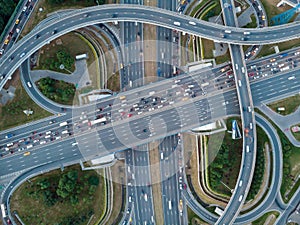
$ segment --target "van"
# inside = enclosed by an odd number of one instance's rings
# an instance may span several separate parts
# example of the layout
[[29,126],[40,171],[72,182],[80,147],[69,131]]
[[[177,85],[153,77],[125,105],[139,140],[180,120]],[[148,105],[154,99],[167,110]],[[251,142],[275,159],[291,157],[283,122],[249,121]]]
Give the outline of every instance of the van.
[[246,149],[247,154],[250,150],[249,151],[249,146],[247,144]]
[[238,84],[240,88],[242,85],[241,80],[238,80]]
[[62,134],[68,134],[69,133],[68,130],[64,130],[63,132],[62,130]]
[[133,197],[129,196],[129,202],[132,202],[132,198]]
[[48,131],[44,134],[49,135],[53,132],[49,131]]
[[225,33],[229,33],[230,35],[231,31],[232,30],[225,30]]
[[180,26],[180,22],[176,22],[175,20],[174,25],[179,26]]
[[241,187],[243,182],[244,181],[240,180],[239,185],[239,187]]
[[243,198],[243,195],[240,195],[239,200],[239,202],[241,202]]
[[250,32],[246,32],[245,30],[244,35],[250,35]]
[[33,145],[31,144],[27,146],[27,149],[29,149],[33,147]]
[[50,135],[46,135],[45,138],[47,139],[52,137]]
[[248,112],[251,112],[251,108],[252,107],[248,106]]
[[248,124],[250,125],[250,129],[253,129],[253,127],[252,123]]
[[163,160],[164,156],[162,152],[161,155],[161,160]]

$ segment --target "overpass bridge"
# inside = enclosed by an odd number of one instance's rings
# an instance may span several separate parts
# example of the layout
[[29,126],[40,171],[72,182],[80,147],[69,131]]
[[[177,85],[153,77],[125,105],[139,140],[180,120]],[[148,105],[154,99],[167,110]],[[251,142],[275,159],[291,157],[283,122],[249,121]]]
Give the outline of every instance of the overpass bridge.
[[127,5],[120,4],[116,5],[106,5],[74,10],[70,13],[63,14],[56,20],[45,21],[43,25],[33,30],[19,41],[7,52],[0,59],[1,74],[0,89],[2,89],[5,83],[15,70],[32,54],[50,41],[55,39],[62,35],[74,30],[97,23],[102,23],[118,21],[126,21],[147,23],[168,28],[173,29],[191,34],[219,42],[225,43],[246,45],[261,44],[268,44],[281,42],[298,38],[299,34],[300,24],[296,22],[284,25],[273,27],[267,27],[260,29],[246,29],[233,27],[229,27],[207,22],[166,10],[147,6],[137,5]]

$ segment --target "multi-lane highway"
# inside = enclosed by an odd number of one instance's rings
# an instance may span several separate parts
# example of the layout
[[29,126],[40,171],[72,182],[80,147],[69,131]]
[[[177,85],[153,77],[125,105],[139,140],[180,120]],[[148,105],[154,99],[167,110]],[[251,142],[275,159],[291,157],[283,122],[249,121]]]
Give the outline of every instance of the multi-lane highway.
[[260,29],[246,29],[226,27],[216,24],[209,23],[205,21],[178,14],[167,10],[155,8],[147,6],[125,5],[118,5],[116,10],[116,5],[101,6],[75,10],[70,13],[49,22],[45,22],[43,26],[33,30],[25,37],[16,44],[0,58],[0,65],[2,69],[0,86],[1,90],[4,84],[14,71],[32,54],[48,42],[72,30],[89,25],[102,22],[123,21],[134,21],[154,24],[181,31],[213,40],[223,42],[238,44],[252,44],[275,43],[292,39],[298,38],[298,33],[296,32],[299,28],[300,24],[296,23],[291,23],[286,25]]

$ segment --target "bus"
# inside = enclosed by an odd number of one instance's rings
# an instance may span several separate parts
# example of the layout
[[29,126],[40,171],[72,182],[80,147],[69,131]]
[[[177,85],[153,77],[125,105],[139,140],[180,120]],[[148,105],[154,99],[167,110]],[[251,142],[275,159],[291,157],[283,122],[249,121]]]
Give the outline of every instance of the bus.
[[168,202],[169,210],[173,209],[172,208],[172,204],[170,199]]
[[105,117],[95,120],[89,122],[88,125],[91,126],[92,126],[99,123],[106,122],[106,117]]
[[4,204],[1,204],[1,210],[3,219],[4,218],[6,217],[5,207]]

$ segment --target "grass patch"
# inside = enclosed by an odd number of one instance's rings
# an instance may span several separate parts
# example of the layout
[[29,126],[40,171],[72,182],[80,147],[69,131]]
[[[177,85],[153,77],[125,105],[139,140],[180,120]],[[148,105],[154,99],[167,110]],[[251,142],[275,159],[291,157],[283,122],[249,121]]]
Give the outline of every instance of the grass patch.
[[[56,55],[58,51],[67,51],[74,60],[76,56],[77,55],[87,53],[88,57],[87,62],[88,68],[94,65],[95,59],[93,52],[89,45],[76,33],[75,32],[71,32],[67,34],[66,34],[51,42],[50,44],[46,45],[40,49],[39,54],[38,65],[33,69],[43,69],[43,70],[47,69],[63,73],[67,72],[64,70],[50,68],[48,65],[49,60],[56,60]],[[71,69],[71,71],[75,71],[75,64]],[[73,47],[76,46],[76,48]]]
[[[231,192],[226,186],[232,189],[234,188],[239,174],[239,170],[241,161],[242,151],[243,144],[242,139],[236,140],[232,140],[231,133],[225,132],[224,138],[220,148],[215,148],[212,142],[214,141],[209,141],[208,150],[207,148],[208,156],[208,161],[211,162],[208,168],[209,176],[208,182],[212,190],[222,195],[231,196]],[[231,130],[233,120],[236,119],[241,129],[241,125],[240,118],[232,117],[227,120],[226,123],[228,130]],[[219,141],[220,137],[218,136],[215,138],[214,136],[220,134],[214,134],[209,136],[209,140],[215,140]]]
[[293,180],[295,180],[300,173],[300,148],[293,145],[288,139],[282,131],[267,117],[260,111],[258,109],[254,109],[258,112],[268,120],[276,130],[281,142],[282,147],[283,161],[283,166],[282,171],[283,173],[282,178],[282,182],[280,190],[283,200],[287,203],[290,198],[288,197],[284,197],[288,190],[289,191],[292,186],[293,188]]
[[[271,108],[273,111],[278,113],[282,115],[287,115],[292,113],[296,111],[300,104],[300,95],[298,94],[295,95],[281,100],[268,104],[267,106]],[[280,111],[276,110],[280,107],[284,107],[285,109],[285,111]]]
[[213,54],[213,50],[215,46],[214,47],[214,42],[210,40],[201,38],[200,41],[202,42],[201,46],[203,49],[204,55],[204,59],[210,59],[214,58]]
[[[0,124],[0,130],[3,130],[17,126],[37,120],[51,116],[52,114],[45,110],[41,108],[32,100],[23,87],[19,78],[19,71],[16,71],[13,76],[12,80],[8,81],[5,87],[6,89],[10,85],[14,86],[16,89],[15,93],[15,97],[9,102],[5,105],[0,107],[0,113],[1,117]],[[24,114],[23,110],[28,110],[28,109],[33,111],[32,115],[28,116]]]
[[261,50],[257,56],[257,58],[259,58],[273,54],[275,54],[274,46],[278,46],[279,50],[282,51],[286,50],[300,46],[300,39],[294,39],[289,41],[283,42],[276,44],[263,45],[262,49]]
[[230,61],[231,59],[230,54],[228,49],[227,52],[223,55],[219,56],[215,58],[216,64],[220,64]]
[[113,91],[113,92],[117,92],[120,91],[120,76],[118,70],[114,75],[110,76],[107,81],[107,88]]
[[273,220],[272,218],[268,224],[273,224],[272,221],[275,222],[275,219],[279,216],[279,212],[275,211],[273,211],[271,212],[265,213],[265,214],[256,220],[251,223],[253,225],[264,225],[268,217],[272,216],[273,214]]
[[256,128],[257,136],[257,146],[256,150],[257,152],[256,159],[255,168],[253,176],[253,179],[251,183],[250,189],[247,196],[247,200],[250,200],[255,198],[255,197],[258,193],[263,182],[264,175],[265,169],[265,163],[264,146],[266,142],[270,142],[267,135],[261,127],[257,126]]
[[[66,225],[70,224],[77,225],[86,224],[92,215],[94,216],[90,224],[92,224],[99,218],[105,207],[104,178],[95,171],[82,171],[79,165],[68,167],[62,172],[58,169],[31,179],[30,183],[26,182],[21,185],[13,194],[11,202],[11,208],[13,212],[15,209],[25,224],[48,224],[50,220],[52,224],[62,224]],[[59,186],[60,180],[63,176],[68,176],[71,180],[70,172],[75,172],[79,175],[75,179],[76,185],[72,194],[64,198],[58,196],[56,191]],[[77,196],[77,204],[72,200],[72,196]],[[48,202],[51,198],[55,199],[52,205]],[[98,180],[98,185],[95,185],[92,181]]]
[[191,225],[210,225],[207,223],[203,220],[188,207],[187,208],[188,220],[188,224]]
[[256,18],[254,14],[253,14],[249,17],[251,18],[251,22],[249,23],[245,26],[243,27],[246,28],[256,28],[257,26]]
[[75,90],[75,85],[61,80],[57,80],[47,77],[41,79],[36,82],[36,84],[40,91],[48,98],[58,103],[69,105],[72,105],[73,103],[74,98],[76,89]]

